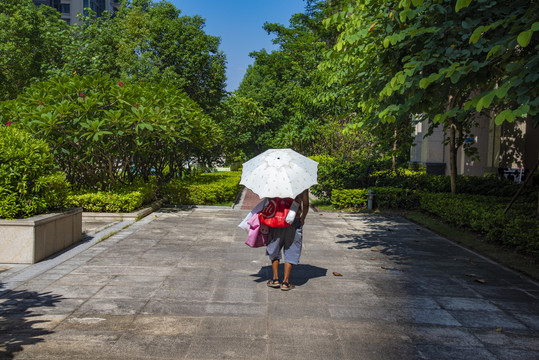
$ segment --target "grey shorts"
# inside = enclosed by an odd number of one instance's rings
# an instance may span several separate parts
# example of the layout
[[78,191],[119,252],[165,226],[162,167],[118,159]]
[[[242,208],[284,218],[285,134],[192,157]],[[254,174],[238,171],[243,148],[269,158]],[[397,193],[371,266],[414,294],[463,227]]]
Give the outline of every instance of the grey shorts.
[[268,242],[269,242],[266,248],[266,253],[272,261],[276,259],[281,259],[281,249],[283,250],[285,262],[295,265],[299,264],[299,259],[301,254],[302,242],[302,235],[303,225],[298,217],[289,227],[283,228],[270,228]]

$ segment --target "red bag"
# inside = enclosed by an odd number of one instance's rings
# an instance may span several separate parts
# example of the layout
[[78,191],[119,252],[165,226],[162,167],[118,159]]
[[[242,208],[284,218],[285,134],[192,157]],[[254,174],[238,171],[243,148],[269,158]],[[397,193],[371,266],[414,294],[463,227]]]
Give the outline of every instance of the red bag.
[[264,224],[270,227],[279,228],[283,228],[287,227],[291,225],[285,221],[294,200],[291,198],[270,198],[267,203],[263,209],[259,214],[259,219],[261,224]]

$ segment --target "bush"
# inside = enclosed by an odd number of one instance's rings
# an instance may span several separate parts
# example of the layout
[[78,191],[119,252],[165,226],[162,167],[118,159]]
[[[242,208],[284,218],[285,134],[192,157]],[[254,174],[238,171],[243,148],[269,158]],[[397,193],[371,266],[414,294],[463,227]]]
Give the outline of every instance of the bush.
[[422,210],[436,216],[453,225],[485,235],[487,241],[516,249],[532,256],[539,257],[539,220],[535,217],[536,203],[520,201],[514,204],[510,211],[503,215],[504,210],[511,198],[490,197],[478,195],[460,194],[456,195],[444,194],[420,193],[420,205]]
[[356,189],[334,190],[332,194],[331,202],[334,207],[338,209],[350,208],[359,209],[367,207],[368,197],[368,190],[372,190],[374,194],[374,205],[372,206],[382,209],[416,209],[419,205],[419,196],[415,191],[407,189],[393,188],[383,188],[374,187],[367,189]]
[[[429,175],[423,172],[398,169],[397,172],[389,170],[377,172],[369,175],[369,186],[374,185],[378,187],[392,187],[424,191],[436,193],[451,193],[450,176],[444,175]],[[457,192],[464,194],[474,194],[503,197],[513,196],[519,189],[520,185],[505,179],[501,180],[492,176],[479,177],[475,176],[457,176],[456,180],[457,184]],[[530,196],[537,192],[537,187],[528,186],[521,195],[524,197]]]
[[82,207],[84,211],[97,212],[132,212],[153,201],[156,200],[156,186],[155,181],[151,182],[143,183],[138,182],[133,185],[121,187],[110,191],[102,191],[82,190],[68,197],[68,203],[72,206]]
[[112,185],[129,183],[139,175],[147,179],[154,174],[162,184],[184,170],[185,163],[192,158],[211,158],[217,145],[221,140],[221,131],[202,109],[183,92],[170,84],[128,81],[123,82],[101,75],[88,75],[53,78],[30,86],[16,99],[0,103],[0,122],[14,121],[48,143],[58,164],[72,183],[78,186],[92,187],[96,190],[106,190]]
[[331,199],[331,203],[335,208],[340,209],[344,209],[348,208],[357,209],[366,208],[368,199],[367,193],[367,189],[335,189],[332,193]]
[[66,200],[69,193],[69,185],[64,174],[55,170],[53,157],[48,146],[44,141],[35,139],[29,134],[12,126],[0,126],[0,218],[12,219],[22,217],[27,217],[46,212],[50,210],[65,208]]
[[364,188],[373,185],[369,180],[369,174],[370,174],[383,168],[388,165],[383,161],[371,159],[364,159],[360,161],[349,161],[345,159],[337,159],[327,155],[310,157],[319,163],[318,168],[318,184],[311,187],[311,192],[316,196],[322,200],[331,200],[333,189],[349,189]]
[[181,180],[179,179],[170,181],[163,189],[163,195],[169,203],[180,205],[209,205],[226,202],[233,201],[236,197],[241,188],[239,184],[241,176],[241,172],[219,172],[217,173],[207,173]]

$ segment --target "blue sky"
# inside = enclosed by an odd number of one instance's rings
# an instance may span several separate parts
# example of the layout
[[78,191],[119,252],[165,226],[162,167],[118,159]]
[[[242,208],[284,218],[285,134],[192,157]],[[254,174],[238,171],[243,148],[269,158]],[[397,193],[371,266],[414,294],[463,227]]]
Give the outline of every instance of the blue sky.
[[220,50],[226,54],[227,60],[227,92],[236,90],[244,75],[248,65],[253,63],[253,59],[249,57],[249,53],[263,48],[270,51],[278,48],[271,42],[272,38],[261,28],[265,22],[278,23],[288,26],[292,14],[303,12],[306,4],[303,0],[168,0],[186,15],[190,16],[199,15],[206,19],[205,32],[210,35],[221,37]]

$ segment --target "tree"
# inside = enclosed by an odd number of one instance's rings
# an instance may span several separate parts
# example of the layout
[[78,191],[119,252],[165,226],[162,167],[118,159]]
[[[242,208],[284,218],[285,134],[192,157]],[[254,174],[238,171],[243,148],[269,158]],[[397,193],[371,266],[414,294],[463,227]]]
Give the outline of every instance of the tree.
[[327,121],[333,121],[337,112],[333,109],[337,104],[325,104],[315,100],[323,85],[322,77],[316,66],[322,59],[322,51],[332,39],[332,30],[326,30],[320,23],[324,17],[325,3],[320,1],[309,1],[305,12],[291,16],[289,28],[279,24],[265,23],[264,29],[275,36],[274,42],[279,45],[279,49],[270,53],[264,50],[250,53],[255,60],[253,65],[249,67],[245,76],[236,93],[241,97],[254,99],[268,120],[258,130],[257,151],[272,147],[290,147],[302,152],[312,154],[320,150],[319,141],[324,129],[323,125]]
[[125,0],[115,14],[104,13],[99,17],[90,10],[85,14],[80,14],[81,23],[72,25],[62,49],[62,58],[57,62],[44,65],[47,76],[58,76],[107,74],[111,77],[156,83],[165,82],[185,92],[209,114],[214,112],[225,95],[225,56],[218,48],[221,40],[204,32],[205,20],[198,16],[181,16],[181,11],[166,1],[155,3],[150,0]]
[[260,131],[268,120],[262,111],[258,103],[252,99],[243,97],[236,94],[231,94],[224,100],[223,107],[224,114],[216,118],[224,120],[220,124],[224,132],[225,143],[223,144],[224,151],[228,160],[232,162],[236,159],[240,159],[244,160],[247,154],[254,154],[259,152],[257,141]]
[[23,127],[36,136],[47,141],[54,155],[56,162],[65,173],[70,182],[82,187],[86,186],[101,190],[123,183],[132,183],[137,176],[147,180],[150,175],[155,175],[159,183],[163,183],[176,176],[181,175],[188,161],[212,157],[215,144],[222,142],[222,135],[220,130],[208,115],[203,112],[200,107],[183,92],[166,83],[155,83],[114,80],[105,75],[72,76],[53,78],[30,86],[16,99],[0,103],[0,123],[12,122],[12,126]]
[[[340,11],[326,20],[327,25],[337,26],[342,29],[338,42],[328,54],[328,61],[322,65],[336,73],[331,82],[347,89],[351,99],[356,99],[360,109],[369,115],[373,122],[392,122],[411,114],[421,114],[430,120],[433,127],[441,124],[448,133],[452,192],[456,193],[456,151],[461,147],[475,122],[476,115],[472,110],[474,104],[477,111],[490,104],[495,94],[503,98],[510,85],[497,89],[500,82],[506,82],[508,67],[499,73],[495,54],[509,63],[518,62],[512,67],[527,66],[531,69],[531,80],[537,72],[537,55],[516,46],[521,29],[534,29],[529,20],[537,11],[537,3],[524,1],[495,3],[485,0],[476,0],[467,8],[459,7],[458,13],[450,0],[404,0],[402,1],[352,1]],[[507,45],[504,52],[497,39],[478,38],[481,31],[476,29],[479,24],[503,24],[508,13],[513,14],[512,21],[519,24],[511,29],[502,42]],[[532,105],[537,93],[536,88],[528,99],[522,96],[510,99],[520,105],[512,114],[512,118],[536,113]],[[496,118],[499,123],[507,118],[500,115]],[[491,91],[477,97],[484,90]],[[503,102],[510,103],[509,98],[505,98]],[[536,10],[530,12],[528,5]],[[473,148],[464,148],[471,153]]]
[[60,60],[62,48],[67,44],[68,25],[59,18],[59,13],[49,7],[44,6],[36,7],[31,0],[5,0],[0,3],[0,100],[13,99],[27,86],[33,82],[45,76],[44,69]]

